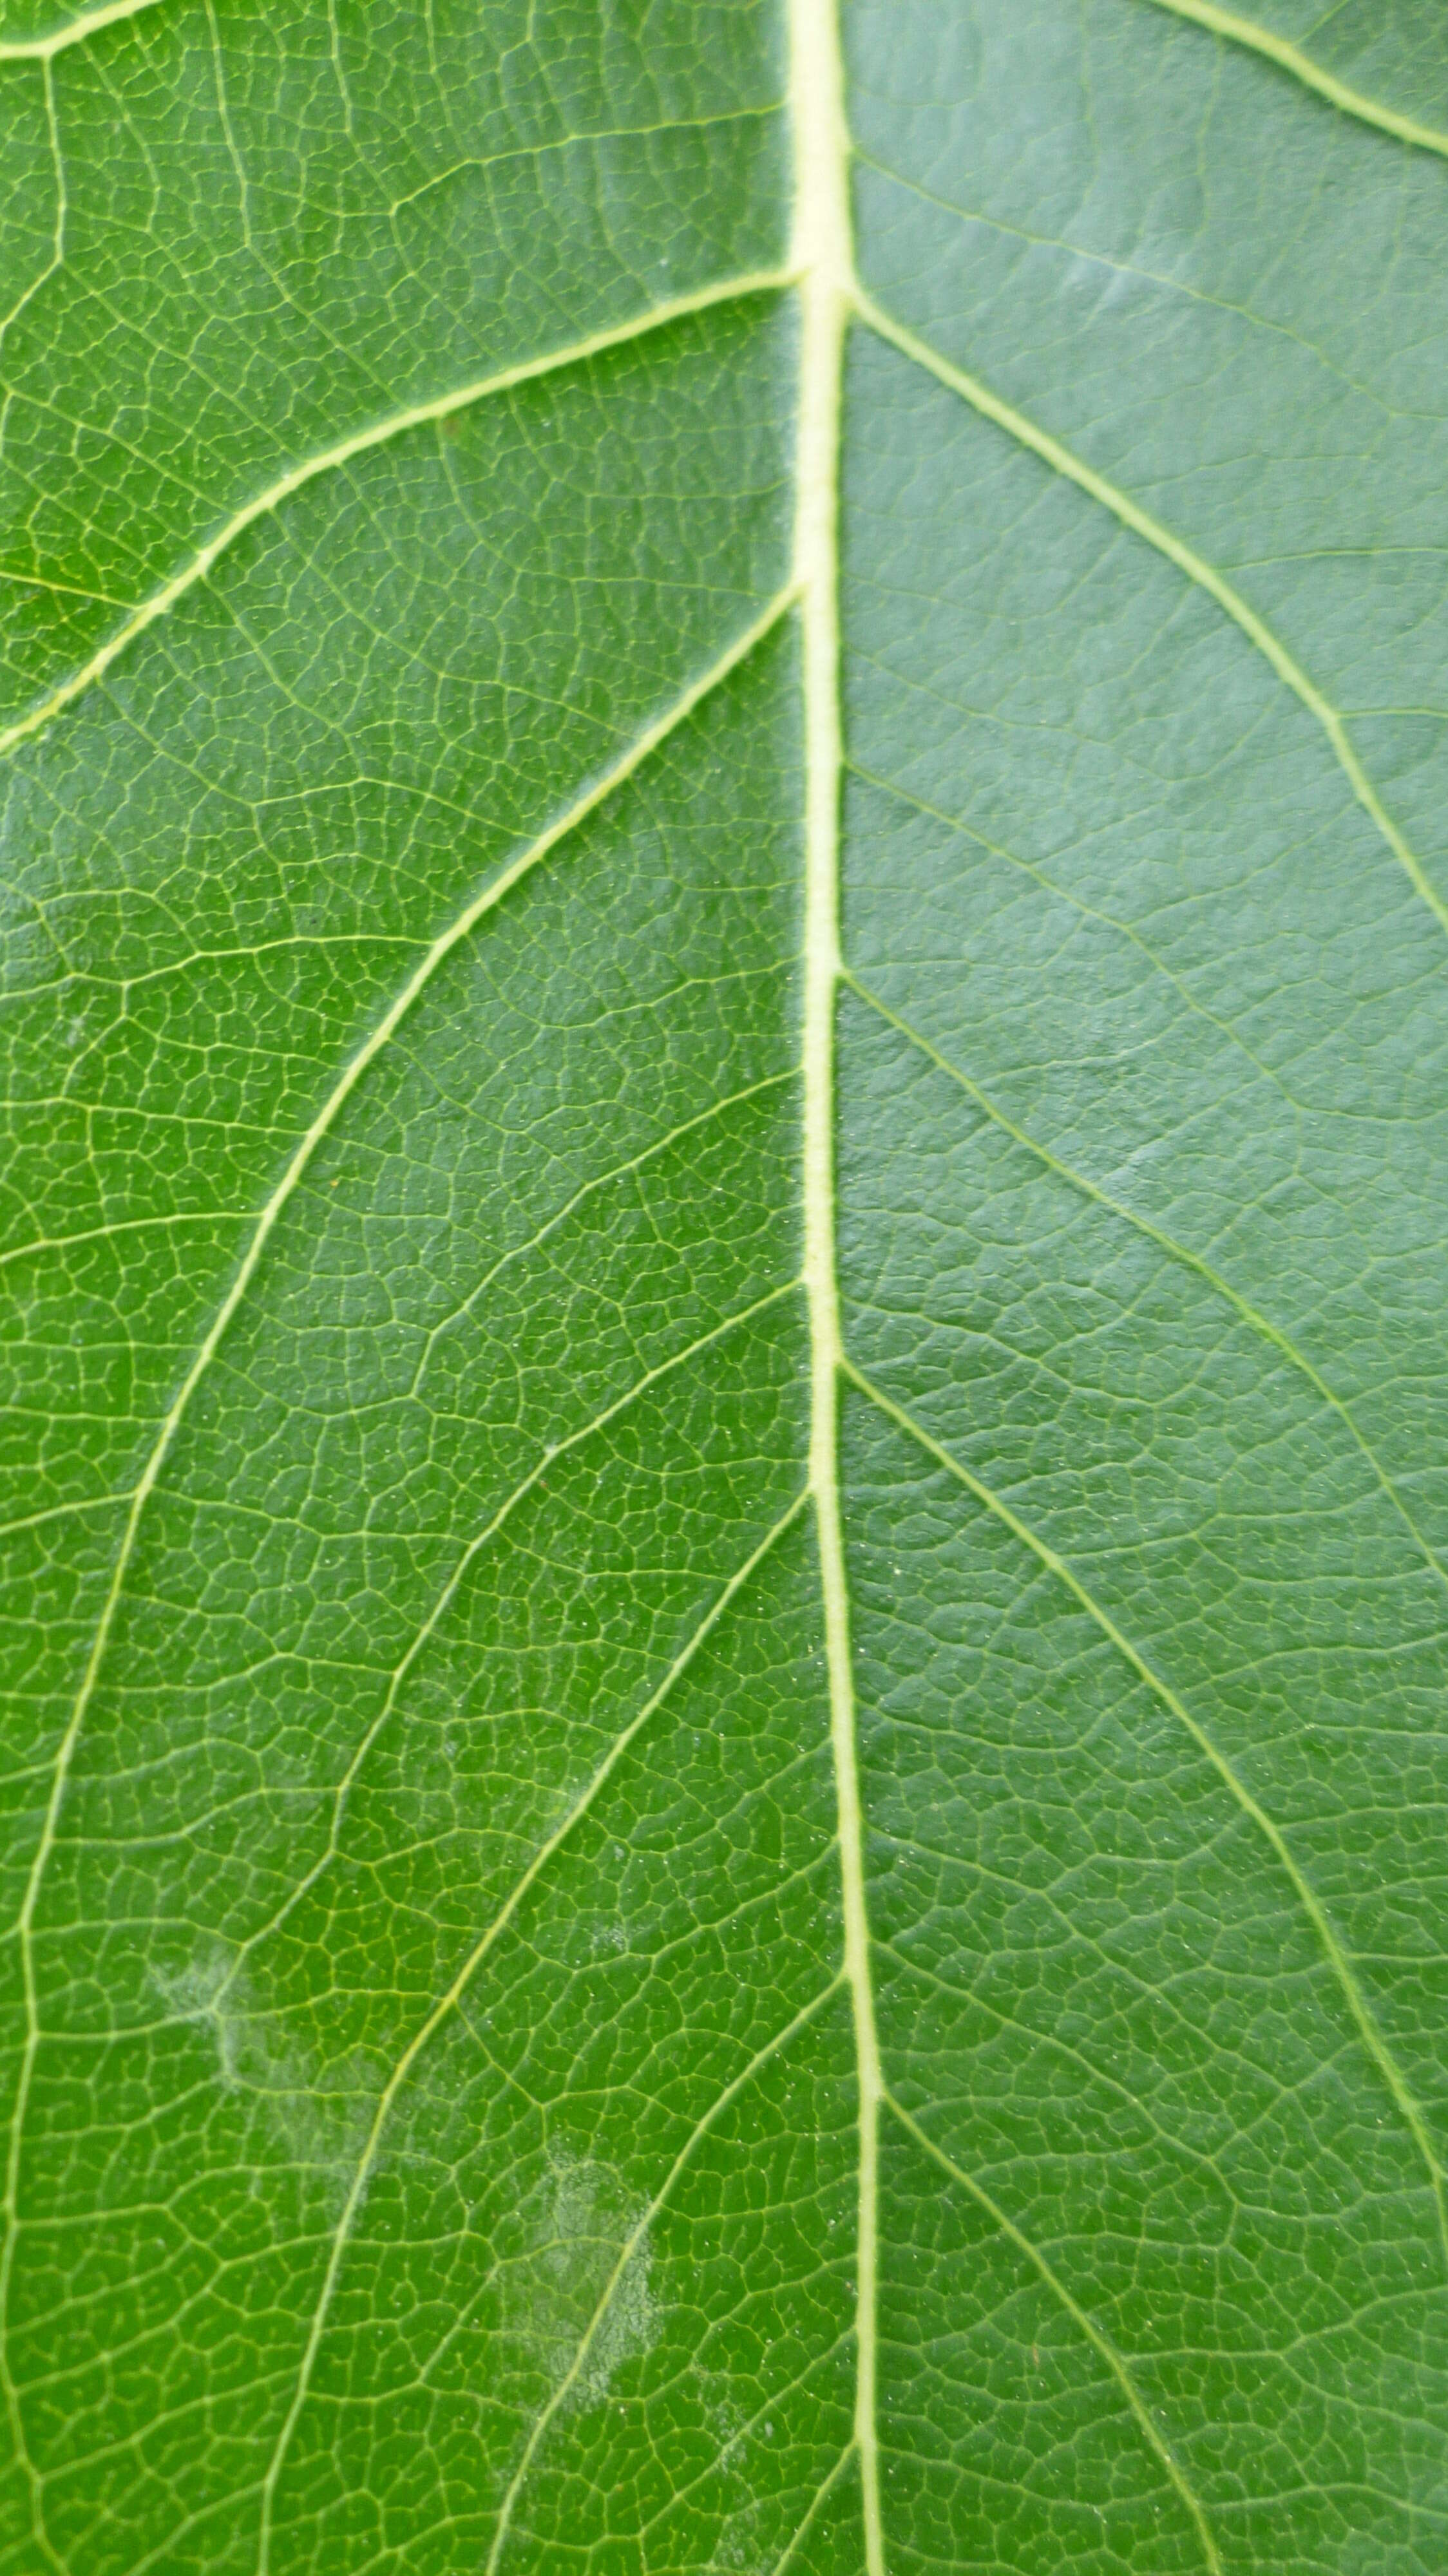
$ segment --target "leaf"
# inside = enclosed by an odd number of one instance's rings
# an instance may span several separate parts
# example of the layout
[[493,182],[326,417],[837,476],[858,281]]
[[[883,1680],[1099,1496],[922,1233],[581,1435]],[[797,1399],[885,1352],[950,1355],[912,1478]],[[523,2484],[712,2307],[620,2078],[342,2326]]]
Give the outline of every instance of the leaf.
[[1444,223],[1448,56],[1428,1],[854,0],[561,0],[4,2],[3,823],[6,958],[7,1782],[0,2568],[19,2576],[685,2575],[1433,2576],[1448,2545],[1444,1889],[1445,1464]]

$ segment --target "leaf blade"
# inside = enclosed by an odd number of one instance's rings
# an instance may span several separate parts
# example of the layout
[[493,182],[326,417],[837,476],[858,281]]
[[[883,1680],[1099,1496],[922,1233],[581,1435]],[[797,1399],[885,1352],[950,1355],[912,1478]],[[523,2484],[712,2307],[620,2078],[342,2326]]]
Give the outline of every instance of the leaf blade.
[[1443,339],[1431,279],[1443,187],[1431,31],[1415,1],[1323,21],[1121,1],[702,8],[267,12],[204,0],[51,15],[0,4],[0,108],[16,138],[3,440],[8,1237],[0,1261],[16,1437],[5,1454],[16,1718],[8,1739],[3,2568],[271,2576],[452,2568],[917,2572],[1430,2570],[1448,2505],[1440,1858],[1447,1493],[1437,1435],[1445,1025],[1438,685]]

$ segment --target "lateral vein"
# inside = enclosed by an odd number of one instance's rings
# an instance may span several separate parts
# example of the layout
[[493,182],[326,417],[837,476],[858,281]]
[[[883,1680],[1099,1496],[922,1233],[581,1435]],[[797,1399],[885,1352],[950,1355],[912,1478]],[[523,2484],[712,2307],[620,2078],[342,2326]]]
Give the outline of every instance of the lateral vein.
[[888,2089],[883,2099],[898,2123],[925,2153],[978,2204],[1003,2236],[1025,2257],[1113,2375],[1138,2426],[1193,2521],[1210,2576],[1223,2576],[1222,2562],[1204,2508],[1138,2390],[1127,2359],[1071,2292],[1045,2255],[996,2202],[992,2194],[942,2149]]
[[515,1243],[497,1257],[462,1302],[430,1329],[414,1372],[410,1392],[414,1398],[419,1394],[438,1341],[466,1315],[470,1315],[504,1270],[538,1250],[583,1205],[620,1180],[636,1175],[678,1142],[739,1106],[799,1079],[799,1066],[794,1064],[730,1095],[711,1101],[706,1108],[659,1135],[633,1155],[584,1181],[526,1238]]
[[133,1501],[133,1489],[128,1489],[118,1494],[100,1494],[75,1498],[46,1507],[0,1525],[0,1541],[50,1522],[80,1516],[92,1510],[119,1509]]
[[849,756],[845,766],[856,778],[926,816],[1025,875],[1055,900],[1067,904],[1082,919],[1093,921],[1124,938],[1172,988],[1187,1009],[1227,1039],[1244,1057],[1260,1078],[1274,1087],[1295,1117],[1301,1107],[1274,1068],[1249,1046],[1234,1023],[1209,1009],[1128,919],[1087,903],[1082,896],[1012,848],[991,839],[956,814]]
[[1448,903],[1436,891],[1414,851],[1384,806],[1353,745],[1342,718],[1265,621],[1215,567],[1048,432],[943,355],[858,288],[854,300],[861,320],[878,336],[967,402],[980,416],[992,422],[1115,516],[1120,524],[1144,540],[1217,603],[1321,727],[1355,797],[1443,931],[1448,935]]
[[841,1369],[858,1391],[991,1512],[1073,1596],[1142,1682],[1183,1727],[1239,1807],[1267,1841],[1312,1926],[1344,1998],[1360,2038],[1412,2138],[1430,2180],[1442,2252],[1448,2265],[1448,2213],[1443,2174],[1421,2109],[1382,2034],[1349,1959],[1318,1896],[1300,1868],[1283,1834],[1209,1734],[1174,1690],[1138,1650],[1063,1558],[1031,1529],[1010,1506],[877,1385],[846,1354]]
[[105,0],[105,4],[80,14],[48,35],[34,38],[0,41],[0,63],[11,61],[50,61],[58,54],[80,44],[112,25],[148,14],[159,5],[159,0]]
[[298,463],[233,513],[184,565],[134,610],[118,630],[43,700],[0,732],[0,755],[39,733],[100,678],[136,640],[209,575],[220,557],[252,526],[275,511],[307,485],[417,427],[438,424],[480,402],[642,338],[675,322],[723,303],[782,288],[792,282],[788,271],[761,271],[738,275],[653,307],[627,321],[475,380],[430,400],[400,408]]
[[768,2572],[768,2576],[783,2576],[834,2490],[857,2457],[856,2443],[852,2440],[842,2452],[824,2480],[815,2490],[805,2514],[795,2528]]
[[702,2115],[679,2150],[659,2188],[624,2243],[577,2346],[572,2362],[535,2418],[517,2468],[502,2501],[483,2576],[496,2576],[517,2501],[548,2428],[576,2385],[595,2336],[650,2227],[666,2205],[694,2150],[724,2110],[741,2094],[770,2061],[803,2030],[846,1981],[844,1968],[750,2059]]
[[630,1408],[645,1392],[702,1352],[796,1292],[800,1282],[793,1279],[745,1309],[724,1318],[719,1325],[653,1367],[575,1431],[549,1446],[465,1546],[389,1677],[382,1704],[361,1737],[332,1794],[332,1812],[324,1848],[273,1915],[238,1944],[231,1965],[212,2003],[216,2008],[254,1950],[277,1933],[337,1857],[347,1801],[365,1760],[396,1706],[407,1677],[449,1609],[474,1562],[556,1464]]
[[168,1212],[118,1221],[66,1235],[34,1237],[0,1251],[0,1271],[20,1261],[95,1243],[107,1243],[120,1235],[194,1224],[224,1225],[236,1222],[235,1215],[222,1210]]
[[1147,1238],[1170,1258],[1198,1276],[1295,1369],[1344,1424],[1384,1496],[1397,1513],[1429,1570],[1448,1588],[1448,1569],[1417,1523],[1394,1482],[1356,1422],[1352,1412],[1283,1329],[1275,1324],[1203,1257],[1147,1217],[1124,1204],[1021,1127],[969,1076],[847,967],[841,979],[866,1004],[962,1090],[991,1121],[1081,1195]]
[[[64,159],[61,145],[52,64],[47,58],[43,65],[43,92],[55,188],[55,218],[50,255],[45,265],[32,278],[0,320],[0,349],[14,322],[64,264],[68,195]],[[30,589],[44,589],[56,595],[74,595],[93,599],[99,595],[39,575],[32,580],[5,567],[0,573],[0,578]]]
[[624,755],[489,882],[434,941],[362,1046],[355,1052],[295,1150],[257,1220],[232,1282],[171,1404],[132,1492],[111,1578],[72,1709],[57,1749],[46,1810],[17,1920],[26,2031],[10,2116],[3,2201],[6,2236],[0,2259],[0,2373],[5,2372],[9,2293],[18,2216],[20,2147],[40,2033],[32,1934],[39,1891],[52,1849],[76,1747],[110,1637],[143,1514],[184,1416],[257,1272],[271,1235],[345,1103],[446,959],[531,871],[642,765],[776,625],[793,601],[793,588],[781,592],[708,669],[635,739]]
[[473,1978],[544,1869],[592,1806],[633,1742],[654,1715],[755,1571],[804,1509],[809,1498],[807,1485],[720,1590],[717,1598],[648,1699],[620,1732],[561,1822],[541,1844],[474,1945],[446,1993],[435,2004],[401,2054],[381,2094],[337,2226],[292,2397],[262,2483],[262,2507],[257,2576],[270,2576],[270,2547],[275,2490],[306,2397],[350,2233],[393,2105],[415,2062],[443,2021],[459,2004]]
[[1448,134],[1405,116],[1343,82],[1316,63],[1298,47],[1251,20],[1214,4],[1215,0],[1151,0],[1161,10],[1253,52],[1285,72],[1338,110],[1412,146],[1448,157]]

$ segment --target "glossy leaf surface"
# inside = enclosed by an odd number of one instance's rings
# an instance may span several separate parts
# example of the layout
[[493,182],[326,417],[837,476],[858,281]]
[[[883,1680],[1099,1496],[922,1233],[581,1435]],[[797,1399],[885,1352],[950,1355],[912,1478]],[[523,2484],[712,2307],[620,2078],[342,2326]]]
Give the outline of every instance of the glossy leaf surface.
[[1448,48],[1429,0],[1262,0],[842,0],[427,0],[131,0],[85,12],[0,0],[0,840],[4,847],[5,1885],[0,2567],[9,2576],[937,2576],[1432,2576],[1448,2562],[1447,1450],[1448,708]]

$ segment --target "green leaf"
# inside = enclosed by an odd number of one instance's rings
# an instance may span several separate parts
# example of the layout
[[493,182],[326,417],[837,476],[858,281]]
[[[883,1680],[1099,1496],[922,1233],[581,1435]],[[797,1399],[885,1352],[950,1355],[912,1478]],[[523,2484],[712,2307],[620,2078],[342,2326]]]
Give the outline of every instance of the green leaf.
[[1434,2576],[1448,2561],[1445,1381],[1448,59],[1437,0],[842,0],[339,0],[0,0],[5,255],[0,303],[0,787],[5,953],[6,1774],[0,2572],[61,2576]]

